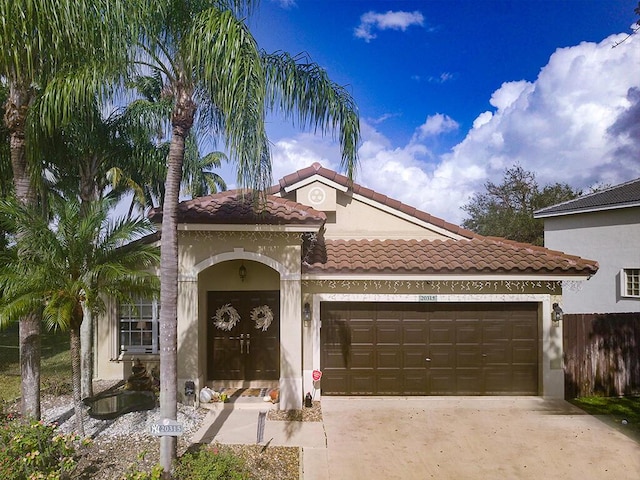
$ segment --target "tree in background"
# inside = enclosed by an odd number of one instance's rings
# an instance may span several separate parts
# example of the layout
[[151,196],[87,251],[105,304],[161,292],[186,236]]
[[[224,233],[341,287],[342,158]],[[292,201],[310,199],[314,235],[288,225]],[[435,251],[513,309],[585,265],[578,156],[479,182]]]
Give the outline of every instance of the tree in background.
[[[140,19],[137,14],[148,13],[150,9],[140,7],[137,3],[151,0],[0,0],[0,83],[7,87],[8,93],[3,119],[10,138],[10,154],[15,197],[24,206],[34,206],[38,199],[33,180],[41,176],[42,165],[37,162],[41,159],[33,144],[34,132],[69,117],[76,108],[78,102],[94,97],[97,91],[103,92],[111,86],[105,79],[114,81],[127,63],[126,57],[139,34],[139,26],[149,23],[148,18]],[[19,344],[20,352],[22,413],[24,417],[40,418],[40,342],[41,320],[37,315],[28,314],[20,321]]]
[[17,242],[2,255],[0,270],[0,327],[4,327],[32,311],[41,311],[46,326],[69,332],[76,431],[79,435],[84,436],[81,382],[80,332],[86,310],[95,315],[105,310],[103,299],[108,297],[124,303],[133,303],[136,296],[158,294],[158,280],[153,269],[158,266],[159,254],[157,247],[146,243],[133,241],[153,232],[153,227],[147,219],[109,220],[109,214],[112,204],[106,200],[98,200],[86,206],[75,200],[56,198],[51,202],[53,209],[53,219],[44,218],[37,210],[8,201],[0,202],[0,213],[9,230],[16,232]]
[[573,190],[567,183],[557,183],[545,186],[541,190],[536,181],[534,173],[524,170],[520,165],[515,165],[511,168],[505,170],[501,185],[490,182],[485,183],[486,192],[474,194],[470,202],[461,208],[469,215],[462,223],[463,227],[482,235],[501,237],[516,241],[542,246],[544,242],[544,225],[542,219],[533,219],[533,212],[542,208],[573,199],[579,196],[582,192]]

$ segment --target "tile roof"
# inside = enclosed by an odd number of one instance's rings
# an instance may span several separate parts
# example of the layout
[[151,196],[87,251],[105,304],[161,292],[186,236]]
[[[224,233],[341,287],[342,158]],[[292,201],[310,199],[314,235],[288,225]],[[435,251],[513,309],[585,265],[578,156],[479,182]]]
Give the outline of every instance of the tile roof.
[[279,181],[278,185],[272,187],[267,192],[273,195],[278,194],[285,195],[285,189],[309,178],[315,175],[321,176],[331,181],[348,188],[355,194],[359,195],[404,213],[420,220],[427,222],[461,236],[467,238],[473,238],[478,235],[468,230],[422,211],[391,198],[376,192],[351,181],[347,177],[329,169],[323,167],[317,162],[309,167],[300,170],[284,177]]
[[[487,237],[479,235],[351,182],[345,177],[316,164],[285,177],[260,200],[253,194],[237,190],[229,191],[181,202],[178,207],[178,223],[269,225],[297,225],[322,226],[326,220],[325,214],[310,207],[275,195],[286,193],[284,189],[317,175],[349,188],[352,192],[448,230],[465,238],[461,240],[326,240],[320,235],[304,235],[302,273],[311,274],[368,274],[515,274],[589,276],[597,272],[597,262],[543,248],[499,238]],[[161,222],[162,212],[160,208],[151,210],[149,216],[152,221]]]
[[[321,226],[326,220],[325,214],[310,207],[293,201],[270,195],[266,195],[262,200],[255,195],[237,190],[232,190],[181,202],[178,206],[178,223],[224,224],[297,225],[306,225]],[[155,222],[160,222],[162,218],[162,211],[160,207],[150,211],[149,218]]]
[[620,208],[640,206],[640,178],[610,188],[545,208],[539,210],[533,213],[535,218],[540,218],[567,214],[588,212]]
[[325,240],[321,239],[314,245],[310,245],[303,268],[303,273],[314,274],[342,273],[347,274],[367,273],[390,274],[490,274],[585,275],[589,276],[595,274],[598,268],[597,262],[543,248],[502,239],[479,236],[469,240]]

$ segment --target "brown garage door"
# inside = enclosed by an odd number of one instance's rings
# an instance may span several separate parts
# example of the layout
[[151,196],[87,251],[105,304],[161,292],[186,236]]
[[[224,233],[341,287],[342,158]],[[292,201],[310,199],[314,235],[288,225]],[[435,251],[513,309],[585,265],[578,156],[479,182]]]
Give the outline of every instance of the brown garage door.
[[321,306],[322,328],[322,394],[334,395],[538,395],[538,334],[537,305],[533,303],[483,303],[479,304],[323,302]]

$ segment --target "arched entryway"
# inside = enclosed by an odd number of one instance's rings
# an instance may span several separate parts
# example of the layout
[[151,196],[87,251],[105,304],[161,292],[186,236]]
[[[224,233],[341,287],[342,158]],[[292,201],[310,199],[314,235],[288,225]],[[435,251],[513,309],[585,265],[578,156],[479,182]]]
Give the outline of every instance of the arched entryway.
[[201,307],[204,311],[204,348],[205,362],[204,381],[210,385],[276,385],[280,377],[280,337],[281,309],[280,274],[270,266],[258,261],[243,258],[218,262],[200,272],[198,284],[202,300]]

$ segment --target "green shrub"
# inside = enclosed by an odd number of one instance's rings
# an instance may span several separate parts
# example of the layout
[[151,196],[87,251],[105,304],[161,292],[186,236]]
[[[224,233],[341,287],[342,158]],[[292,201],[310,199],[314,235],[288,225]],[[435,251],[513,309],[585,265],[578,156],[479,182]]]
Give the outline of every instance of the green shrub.
[[8,418],[1,421],[0,426],[0,477],[4,480],[35,480],[39,479],[54,480],[66,478],[76,466],[74,441],[79,438],[74,435],[66,435],[58,433],[56,426],[39,422],[33,422],[25,424],[15,419]]
[[211,480],[221,479],[228,480],[246,480],[250,478],[244,463],[239,458],[228,452],[222,452],[215,446],[213,447],[204,447],[193,453],[187,453],[182,456],[179,461],[175,471],[175,478],[182,480],[200,480],[204,479]]
[[160,465],[155,465],[152,469],[151,473],[148,473],[135,470],[131,470],[124,475],[121,480],[160,480],[163,470]]

